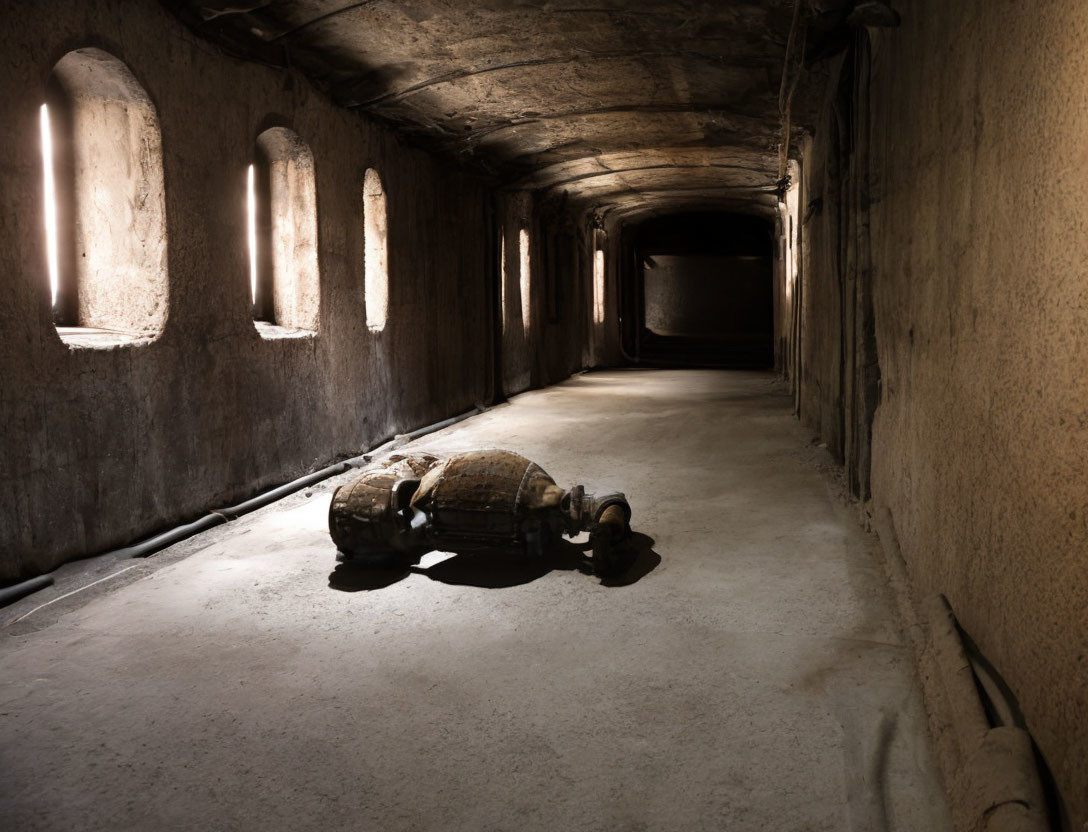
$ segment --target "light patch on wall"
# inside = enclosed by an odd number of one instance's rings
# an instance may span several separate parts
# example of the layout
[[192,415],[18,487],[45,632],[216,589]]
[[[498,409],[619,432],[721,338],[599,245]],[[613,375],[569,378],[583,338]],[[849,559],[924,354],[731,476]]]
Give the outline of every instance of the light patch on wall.
[[593,315],[594,323],[598,325],[603,324],[605,317],[604,295],[605,291],[605,272],[604,251],[596,248],[594,258],[593,306]]
[[364,284],[365,306],[367,327],[372,332],[380,332],[385,328],[388,312],[389,280],[387,262],[388,255],[387,242],[387,214],[386,199],[381,179],[377,171],[371,168],[367,170],[364,180],[364,237],[365,241]]
[[57,303],[59,276],[58,238],[55,182],[54,178],[52,133],[47,105],[41,104],[40,111],[41,139],[43,166],[43,189],[48,272],[51,294],[51,307],[55,308]]
[[531,303],[531,269],[529,232],[526,228],[522,228],[519,233],[519,272],[521,295],[521,305],[523,329],[527,334],[530,329]]
[[792,184],[785,196],[784,214],[782,220],[785,238],[784,243],[785,283],[784,291],[786,300],[790,300],[795,292],[799,269],[799,250],[800,218],[798,213],[800,208],[799,201],[800,190],[796,183],[799,181],[800,171],[796,162],[790,162],[790,173]]
[[249,261],[251,296],[251,305],[256,303],[258,269],[257,258],[256,211],[255,166],[251,163],[248,168],[247,183],[247,236],[249,255]]

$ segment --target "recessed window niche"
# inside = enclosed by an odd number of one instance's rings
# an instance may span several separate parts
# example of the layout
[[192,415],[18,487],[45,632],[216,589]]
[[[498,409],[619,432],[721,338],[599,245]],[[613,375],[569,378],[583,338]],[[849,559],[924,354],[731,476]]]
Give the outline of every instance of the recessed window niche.
[[499,230],[500,258],[500,290],[501,322],[502,330],[505,334],[507,327],[508,316],[507,305],[507,279],[508,281],[506,258],[506,231],[505,226],[500,226]]
[[377,171],[371,168],[366,171],[363,190],[364,204],[364,237],[365,241],[364,280],[364,297],[367,328],[372,332],[380,332],[385,328],[388,309],[389,281],[387,262],[387,220],[386,197],[381,178]]
[[129,69],[119,60],[98,48],[70,51],[54,67],[40,112],[46,263],[54,321],[63,340],[72,345],[92,346],[109,345],[155,336],[162,331],[168,312],[167,253],[161,135],[155,106]]
[[593,268],[593,318],[594,324],[599,325],[603,324],[605,319],[605,257],[604,252],[601,248],[597,248],[594,253]]
[[318,328],[319,300],[316,195],[313,154],[296,133],[284,127],[273,127],[261,133],[257,140],[255,157],[247,175],[247,232],[250,290],[255,325],[263,337],[284,337],[313,334]]
[[524,332],[528,334],[530,330],[532,306],[531,301],[531,269],[530,238],[528,228],[521,228],[519,234],[519,273],[521,300],[522,323]]

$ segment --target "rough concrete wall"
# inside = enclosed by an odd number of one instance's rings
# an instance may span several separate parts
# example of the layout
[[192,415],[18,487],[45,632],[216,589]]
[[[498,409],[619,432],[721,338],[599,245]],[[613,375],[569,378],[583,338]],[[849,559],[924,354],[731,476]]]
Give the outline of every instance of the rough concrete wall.
[[540,300],[539,336],[534,349],[536,360],[534,375],[537,386],[551,384],[583,368],[582,355],[585,309],[582,288],[592,282],[592,268],[582,261],[582,237],[574,219],[554,207],[540,215],[537,225],[538,262],[542,263],[540,284],[537,289]]
[[[489,398],[488,196],[480,185],[424,154],[402,148],[389,134],[316,94],[299,77],[228,59],[187,32],[155,3],[55,0],[45,12],[7,3],[0,12],[4,59],[0,74],[0,182],[0,272],[4,285],[0,313],[0,581],[47,570],[66,559],[115,546],[366,447],[387,434],[434,421]],[[43,235],[38,111],[52,67],[69,49],[97,45],[126,63],[156,105],[162,132],[170,309],[164,330],[158,339],[98,349],[72,348],[61,341],[51,321]],[[317,334],[305,337],[264,339],[250,320],[245,202],[246,174],[260,130],[277,123],[293,128],[313,151],[316,181],[321,299]],[[368,331],[364,317],[362,186],[367,166],[381,171],[388,199],[390,309],[388,326],[378,335]]]
[[823,112],[813,141],[807,146],[803,169],[803,191],[811,203],[803,211],[803,231],[804,237],[801,312],[801,379],[799,412],[803,421],[827,446],[836,459],[842,461],[844,442],[843,362],[842,349],[843,329],[840,237],[842,176],[839,143],[842,127],[834,107],[843,62],[840,58],[835,63]]
[[[910,574],[921,594],[943,593],[967,632],[1010,686],[1066,801],[1073,830],[1088,824],[1088,513],[1084,499],[1088,462],[1088,385],[1081,367],[1088,300],[1083,264],[1088,260],[1088,192],[1083,175],[1088,112],[1083,103],[1088,66],[1088,5],[1051,0],[1036,3],[899,0],[902,28],[873,33],[871,174],[874,310],[883,384],[873,429],[873,510],[889,509]],[[809,353],[805,400],[824,407],[834,368]],[[807,304],[833,292],[816,280],[805,287]],[[831,313],[806,307],[806,326]],[[816,258],[818,221],[805,227]],[[818,335],[828,349],[838,341],[834,331]]]

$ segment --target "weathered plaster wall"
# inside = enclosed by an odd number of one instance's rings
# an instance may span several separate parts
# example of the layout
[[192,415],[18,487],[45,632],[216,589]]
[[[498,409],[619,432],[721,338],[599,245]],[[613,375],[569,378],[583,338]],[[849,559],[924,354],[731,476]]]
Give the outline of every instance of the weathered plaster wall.
[[832,71],[832,77],[815,137],[805,145],[802,191],[808,200],[802,211],[803,235],[799,412],[803,421],[828,447],[833,456],[841,463],[844,449],[843,306],[841,237],[843,176],[841,154],[841,137],[846,125],[836,110],[842,59],[836,59]]
[[[0,581],[48,570],[64,560],[116,546],[361,449],[389,434],[436,420],[491,399],[491,290],[487,281],[490,194],[477,181],[455,172],[449,163],[403,147],[388,133],[317,95],[299,76],[229,59],[185,30],[155,3],[52,0],[46,8],[5,4],[0,11],[4,58],[0,78],[0,282]],[[72,348],[61,341],[51,321],[43,229],[38,111],[52,67],[69,49],[98,45],[127,64],[155,104],[162,132],[168,267],[168,316],[161,336],[155,340],[99,349]],[[288,125],[308,144],[315,161],[321,308],[316,336],[264,339],[250,321],[245,202],[246,173],[257,134],[270,125]],[[363,178],[368,166],[381,171],[388,199],[390,305],[388,326],[378,335],[367,331],[363,302]],[[563,337],[581,342],[582,330],[572,325]]]
[[[918,594],[943,593],[961,624],[1016,694],[1027,723],[1067,802],[1073,830],[1088,823],[1088,458],[1088,381],[1081,364],[1088,337],[1088,185],[1084,176],[1088,110],[1084,105],[1088,62],[1088,5],[1057,0],[1036,3],[899,0],[902,28],[872,32],[871,112],[868,172],[871,202],[872,296],[882,386],[873,426],[872,511],[888,509]],[[841,344],[833,308],[837,291],[831,233],[819,236],[842,200],[825,195],[821,214],[806,226],[804,412],[808,421],[833,441],[837,406],[832,391]],[[825,132],[806,165],[811,195],[829,192],[834,139]]]
[[585,237],[586,227],[577,215],[564,213],[562,206],[546,205],[537,216],[537,260],[542,264],[537,289],[540,308],[539,327],[533,353],[536,358],[535,377],[537,385],[549,384],[587,367],[583,360],[583,348],[586,338],[586,320],[592,318],[592,295],[587,293],[593,286],[592,262],[586,255]]

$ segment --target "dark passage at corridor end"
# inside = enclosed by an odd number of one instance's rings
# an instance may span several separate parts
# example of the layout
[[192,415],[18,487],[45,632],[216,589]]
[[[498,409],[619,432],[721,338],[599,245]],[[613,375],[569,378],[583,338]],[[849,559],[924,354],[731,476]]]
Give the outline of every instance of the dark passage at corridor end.
[[694,213],[672,215],[642,222],[625,231],[621,244],[629,248],[620,266],[619,278],[625,352],[633,362],[658,366],[711,366],[767,370],[774,366],[774,319],[773,315],[774,223],[750,215],[723,213]]

